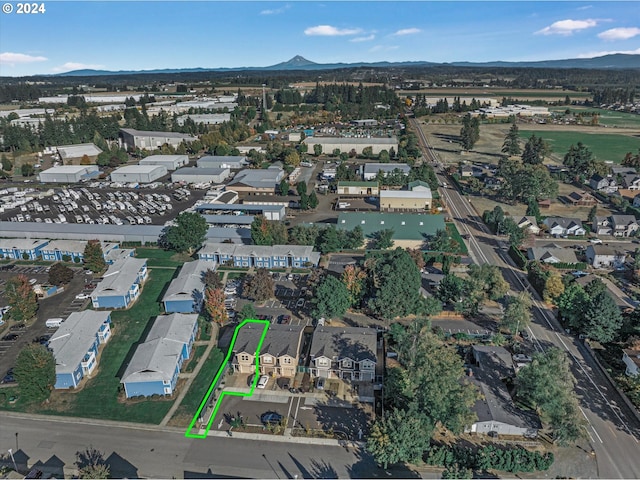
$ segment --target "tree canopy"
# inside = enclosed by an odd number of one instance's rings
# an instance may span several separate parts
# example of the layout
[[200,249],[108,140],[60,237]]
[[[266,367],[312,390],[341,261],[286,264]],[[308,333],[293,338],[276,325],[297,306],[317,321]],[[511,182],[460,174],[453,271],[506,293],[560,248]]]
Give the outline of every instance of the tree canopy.
[[106,268],[106,263],[102,246],[99,240],[89,240],[86,245],[83,256],[85,267],[94,273],[98,273],[104,271]]
[[205,239],[208,228],[207,222],[202,215],[194,212],[182,212],[176,218],[173,225],[169,226],[164,233],[164,242],[169,249],[179,252],[188,252],[190,255],[202,245]]
[[10,318],[16,321],[24,321],[29,320],[34,317],[38,309],[37,296],[31,284],[25,275],[21,274],[9,279],[5,285],[5,297],[10,308],[9,313]]
[[45,346],[38,344],[27,344],[18,355],[14,371],[14,375],[19,385],[21,395],[27,403],[32,402],[41,402],[49,398],[52,389],[56,381],[55,362],[52,352],[48,350]]
[[313,313],[317,318],[331,318],[342,317],[352,303],[352,298],[350,293],[345,284],[332,275],[327,275],[319,284],[316,289],[312,302],[314,306]]

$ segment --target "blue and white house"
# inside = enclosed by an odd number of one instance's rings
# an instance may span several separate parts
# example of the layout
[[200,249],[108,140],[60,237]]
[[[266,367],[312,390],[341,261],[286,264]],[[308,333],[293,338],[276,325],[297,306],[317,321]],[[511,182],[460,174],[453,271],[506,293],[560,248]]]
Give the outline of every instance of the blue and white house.
[[124,257],[114,262],[103,276],[103,280],[99,282],[91,296],[92,303],[94,308],[115,309],[127,308],[139,297],[143,283],[148,278],[147,260],[130,257]]
[[320,252],[313,252],[313,246],[295,245],[275,245],[271,246],[243,245],[223,243],[207,243],[198,253],[199,259],[212,260],[219,264],[230,265],[237,267],[276,268],[286,268],[290,267],[301,268],[311,265],[317,266],[320,258]]
[[[22,260],[23,259],[34,260],[42,256],[41,250],[49,243],[49,240],[35,239],[17,239],[0,239],[0,254],[1,258]],[[28,258],[24,258],[26,254]]]
[[[55,261],[67,261],[75,263],[81,263],[84,259],[84,252],[88,241],[80,240],[52,240],[41,250],[42,260]],[[112,250],[119,249],[118,243],[101,243],[105,260]]]
[[173,314],[156,317],[146,341],[138,346],[120,382],[124,385],[126,398],[139,396],[164,395],[170,395],[174,393],[183,362],[189,358],[193,344],[197,335],[198,323],[198,314]]
[[170,313],[176,312],[187,313],[196,313],[200,312],[204,298],[205,283],[204,282],[204,275],[207,270],[215,270],[216,266],[215,262],[208,260],[195,260],[197,261],[185,263],[177,277],[171,282],[162,300],[164,306],[165,312]]
[[111,335],[110,325],[111,321],[110,312],[101,312],[90,310],[79,312],[74,312],[66,319],[51,338],[48,345],[53,352],[56,363],[56,382],[54,386],[57,389],[64,389],[75,388],[85,376],[90,375],[97,365],[97,358],[99,346],[106,343]]

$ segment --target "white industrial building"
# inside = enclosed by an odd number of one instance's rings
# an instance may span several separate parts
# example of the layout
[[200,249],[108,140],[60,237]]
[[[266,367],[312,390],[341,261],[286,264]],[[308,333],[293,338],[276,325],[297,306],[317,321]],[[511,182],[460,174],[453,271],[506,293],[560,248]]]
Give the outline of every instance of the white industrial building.
[[165,167],[168,171],[175,170],[184,166],[188,164],[189,160],[188,155],[153,155],[140,160],[139,165],[160,165]]
[[197,183],[211,183],[218,184],[224,182],[230,175],[230,168],[208,168],[186,167],[175,171],[171,176],[172,182]]
[[59,146],[55,147],[55,149],[61,160],[64,165],[79,164],[85,156],[94,164],[98,156],[103,151],[93,143],[85,143],[83,144],[79,144]]
[[219,114],[190,114],[182,115],[177,118],[177,122],[180,126],[184,125],[185,121],[188,119],[192,120],[194,123],[198,124],[213,125],[220,124],[225,122],[229,122],[231,117],[230,113],[223,113]]
[[405,163],[365,163],[363,170],[363,179],[367,181],[375,179],[380,171],[386,176],[392,173],[396,170],[401,171],[404,175],[408,175],[411,171],[411,167]]
[[249,163],[246,156],[204,156],[197,160],[197,166],[201,168],[217,168],[242,169]]
[[131,165],[118,168],[111,173],[111,182],[137,183],[151,183],[168,174],[167,168],[162,165]]
[[377,155],[383,150],[388,151],[393,148],[396,153],[398,150],[398,140],[396,136],[388,137],[319,137],[313,136],[304,139],[304,143],[308,145],[308,151],[313,152],[314,145],[321,145],[323,153],[331,153],[337,149],[341,152],[349,153],[353,150],[358,154],[362,154],[365,148],[371,147],[373,155]]
[[197,138],[190,135],[174,132],[141,131],[127,128],[120,129],[123,143],[129,151],[136,148],[153,150],[161,147],[166,144],[177,147],[183,142],[189,143],[195,141]]
[[95,165],[64,165],[62,166],[53,167],[39,173],[39,180],[43,183],[77,183],[82,181],[100,175],[99,168]]

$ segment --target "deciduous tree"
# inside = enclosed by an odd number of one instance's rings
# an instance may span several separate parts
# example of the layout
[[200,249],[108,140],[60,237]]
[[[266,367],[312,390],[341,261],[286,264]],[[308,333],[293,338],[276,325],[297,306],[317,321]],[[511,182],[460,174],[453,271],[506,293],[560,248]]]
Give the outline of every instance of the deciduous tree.
[[10,318],[16,321],[24,321],[29,320],[34,317],[38,309],[37,297],[33,289],[26,276],[22,275],[17,276],[9,279],[5,285],[5,297],[10,308],[9,313]]
[[532,299],[529,293],[525,291],[522,291],[513,296],[506,296],[506,305],[501,324],[504,327],[514,334],[518,334],[519,331],[527,328],[531,321],[531,313]]
[[364,292],[364,282],[366,278],[366,273],[360,267],[353,265],[346,265],[342,275],[342,280],[348,292],[349,292],[350,306],[357,306],[361,300]]
[[84,450],[76,452],[76,459],[75,464],[78,470],[78,474],[79,478],[88,479],[106,479],[110,478],[110,467],[105,461],[103,452],[96,449],[92,446],[90,446]]
[[203,275],[203,280],[206,288],[221,289],[223,286],[219,273],[213,269],[207,269]]
[[245,281],[243,292],[249,298],[259,302],[264,301],[270,298],[273,298],[275,290],[275,286],[274,281],[269,272],[266,268],[257,268],[255,275],[248,275]]
[[55,367],[55,360],[52,353],[45,346],[38,344],[28,344],[22,349],[18,355],[14,372],[15,378],[19,385],[21,395],[26,402],[41,402],[49,398],[51,391],[56,380]]
[[203,216],[194,212],[182,212],[176,218],[173,225],[168,227],[164,235],[164,241],[169,249],[179,252],[186,252],[190,255],[201,246],[205,239],[208,228],[207,222]]
[[222,325],[228,318],[228,315],[225,306],[225,298],[223,289],[219,288],[205,288],[204,308],[211,321]]
[[48,278],[49,282],[53,285],[59,286],[70,283],[74,275],[73,270],[60,263],[56,263],[50,267]]
[[89,240],[85,247],[83,258],[85,267],[94,273],[100,273],[106,269],[106,260],[105,262],[102,246],[99,240]]

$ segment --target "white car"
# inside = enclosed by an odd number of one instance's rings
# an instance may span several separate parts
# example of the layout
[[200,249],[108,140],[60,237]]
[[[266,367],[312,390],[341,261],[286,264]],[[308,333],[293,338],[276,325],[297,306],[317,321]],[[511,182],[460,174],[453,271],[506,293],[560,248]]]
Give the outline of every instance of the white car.
[[257,386],[258,388],[263,389],[267,386],[269,378],[267,375],[262,375],[259,379]]
[[595,238],[591,239],[588,241],[593,244],[601,244],[603,243],[601,239]]
[[83,300],[89,298],[89,295],[82,293],[79,294],[75,296],[76,299],[80,299]]

